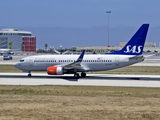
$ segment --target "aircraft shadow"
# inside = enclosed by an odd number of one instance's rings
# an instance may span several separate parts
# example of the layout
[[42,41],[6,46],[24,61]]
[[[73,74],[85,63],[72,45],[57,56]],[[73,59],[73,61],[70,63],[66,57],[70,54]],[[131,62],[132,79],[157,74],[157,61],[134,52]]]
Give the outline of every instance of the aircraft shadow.
[[93,76],[89,76],[85,78],[89,80],[90,79],[94,80],[93,79],[107,80],[136,80],[139,81],[137,80],[144,81],[160,81],[160,76],[159,78],[149,77],[105,77]]
[[28,79],[54,79],[52,80],[57,79],[62,79],[70,81],[77,81],[79,80],[71,76],[40,76],[34,75],[30,77],[29,77],[26,75],[0,75],[0,78],[15,78]]
[[87,76],[83,78],[79,77],[81,78],[77,79],[72,76],[40,76],[34,75],[30,77],[29,77],[26,75],[0,75],[0,78],[20,78],[24,79],[22,78],[27,79],[54,79],[52,80],[57,79],[64,79],[64,80],[76,82],[77,81],[78,83],[78,80],[83,80],[81,79],[86,80],[130,80],[145,81],[160,81],[160,76],[159,78],[149,77],[113,77],[115,76],[111,77],[107,77],[101,76],[103,77],[99,76]]

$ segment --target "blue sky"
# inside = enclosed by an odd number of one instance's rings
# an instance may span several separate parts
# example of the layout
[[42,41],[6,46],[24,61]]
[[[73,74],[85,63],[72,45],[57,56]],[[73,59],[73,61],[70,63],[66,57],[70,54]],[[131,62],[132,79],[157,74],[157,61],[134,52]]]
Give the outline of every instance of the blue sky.
[[160,26],[160,9],[159,4],[160,6],[160,1],[156,0],[152,1],[153,0],[1,0],[1,5],[0,9],[1,13],[1,18],[0,20],[1,26],[16,27],[55,27],[59,26],[64,27],[84,27],[103,26],[107,26],[108,17],[105,11],[109,10],[113,13],[110,14],[110,22],[111,26],[138,26],[143,23],[146,22],[150,23],[153,26]]
[[[160,27],[160,1],[156,0],[152,1],[153,0],[0,0],[1,5],[0,8],[1,13],[0,22],[0,29],[9,27],[20,28],[59,28],[57,27],[66,28],[75,28],[79,29],[86,28],[86,29],[96,27],[106,27],[106,32],[107,32],[108,20],[108,16],[106,11],[111,11],[110,18],[110,28],[114,30],[115,29],[120,27],[124,28],[125,27],[133,28],[131,30],[131,35],[144,23],[149,23],[152,28],[156,27]],[[38,47],[43,47],[44,42],[39,32],[34,32],[37,39],[43,44],[37,43]],[[57,46],[61,42],[65,42],[60,40],[55,42],[53,46]],[[71,46],[67,45],[67,43],[63,43],[66,47],[78,46],[72,44]],[[93,42],[89,42],[91,47]],[[48,40],[47,42],[52,42]],[[83,40],[83,36],[81,39]],[[30,31],[29,29],[26,30]],[[107,39],[107,33],[106,37]],[[120,40],[123,41],[125,40]]]

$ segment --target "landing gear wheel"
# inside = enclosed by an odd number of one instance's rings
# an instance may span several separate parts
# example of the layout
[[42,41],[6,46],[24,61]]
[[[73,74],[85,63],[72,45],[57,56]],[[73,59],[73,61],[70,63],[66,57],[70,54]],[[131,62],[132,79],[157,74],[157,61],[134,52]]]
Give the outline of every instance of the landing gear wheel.
[[28,77],[31,77],[31,74],[28,74]]
[[75,78],[79,79],[79,75],[80,74],[76,73],[74,74],[74,78]]
[[82,77],[86,77],[86,73],[83,73],[82,71],[81,76]]
[[29,72],[28,77],[31,77],[31,74]]
[[31,77],[31,72],[29,71],[28,77]]

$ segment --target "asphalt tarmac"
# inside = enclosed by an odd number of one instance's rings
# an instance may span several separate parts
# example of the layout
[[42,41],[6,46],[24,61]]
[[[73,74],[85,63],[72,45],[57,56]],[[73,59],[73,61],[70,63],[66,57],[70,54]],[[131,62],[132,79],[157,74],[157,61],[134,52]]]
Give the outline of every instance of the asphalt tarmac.
[[117,75],[91,74],[87,74],[87,77],[83,78],[76,79],[71,75],[54,76],[50,76],[46,74],[42,73],[32,73],[32,77],[28,77],[27,74],[28,73],[0,73],[0,85],[73,85],[92,86],[115,86],[134,87],[160,87],[160,75]]

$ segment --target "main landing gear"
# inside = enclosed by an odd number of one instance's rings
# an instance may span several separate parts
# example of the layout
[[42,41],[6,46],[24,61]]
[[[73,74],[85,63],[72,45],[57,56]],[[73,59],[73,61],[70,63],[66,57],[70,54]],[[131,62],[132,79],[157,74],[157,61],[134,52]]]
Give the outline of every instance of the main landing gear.
[[31,77],[31,74],[29,70],[28,78],[29,77]]
[[75,78],[79,79],[79,75],[80,74],[76,73],[74,74],[74,78]]
[[[74,78],[80,79],[78,78],[80,77],[78,73],[75,73],[74,76]],[[82,72],[81,75],[81,77],[86,77],[86,73]]]
[[82,72],[81,75],[81,77],[86,77],[86,73]]

